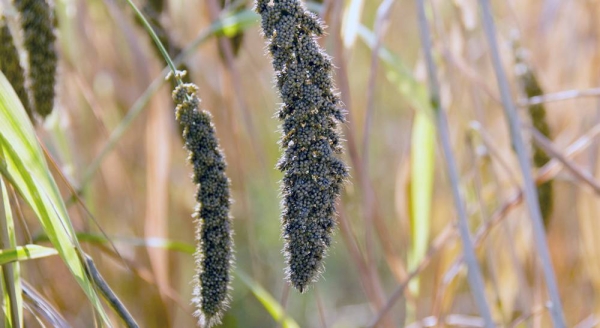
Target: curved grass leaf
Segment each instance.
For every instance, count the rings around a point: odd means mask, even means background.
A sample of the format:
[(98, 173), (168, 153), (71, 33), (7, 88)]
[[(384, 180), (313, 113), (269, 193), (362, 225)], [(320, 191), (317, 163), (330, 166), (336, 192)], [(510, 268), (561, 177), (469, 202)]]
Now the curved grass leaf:
[(2, 265), (14, 262), (21, 261), (36, 259), (47, 257), (55, 255), (59, 255), (56, 249), (32, 244), (31, 244), (30, 245), (20, 246), (13, 248), (0, 250), (0, 265)]
[[(195, 246), (188, 243), (160, 238), (145, 238), (126, 237), (110, 236), (108, 239), (105, 235), (91, 233), (79, 232), (75, 235), (80, 242), (85, 242), (98, 244), (123, 243), (131, 246), (161, 248), (167, 250), (180, 252), (193, 255), (196, 251)], [(47, 235), (41, 235), (34, 238), (35, 243), (36, 242), (50, 241)]]
[(15, 92), (3, 74), (0, 73), (0, 172), (34, 211), (51, 242), (105, 323), (109, 325), (109, 320), (94, 289), (92, 284), (86, 274), (85, 267), (81, 260), (83, 256), (78, 243), (65, 206), (57, 186), (50, 172), (32, 125), (24, 109)]
[(291, 318), (287, 316), (282, 306), (276, 301), (274, 297), (259, 284), (253, 280), (243, 272), (239, 270), (236, 270), (236, 274), (241, 280), (250, 290), (263, 306), (269, 313), (276, 322), (280, 323), (282, 327), (287, 328), (299, 328), (300, 326)]
[(434, 161), (435, 137), (435, 125), (425, 113), (421, 112), (417, 112), (414, 120), (412, 129), (410, 159), (411, 163), (410, 180), (410, 214), (412, 241), (412, 248), (409, 257), (409, 268), (413, 270), (426, 255), (429, 240), (431, 216), (433, 185), (433, 178), (435, 165)]

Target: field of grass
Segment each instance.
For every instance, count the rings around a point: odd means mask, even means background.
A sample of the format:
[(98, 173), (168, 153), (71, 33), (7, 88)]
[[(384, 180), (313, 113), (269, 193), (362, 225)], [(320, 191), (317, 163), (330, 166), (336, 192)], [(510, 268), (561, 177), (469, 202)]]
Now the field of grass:
[[(188, 71), (183, 80), (197, 85), (202, 108), (210, 112), (228, 166), (235, 256), (229, 306), (219, 327), (580, 327), (595, 327), (600, 321), (600, 177), (598, 133), (600, 128), (600, 1), (499, 0), (343, 0), (301, 1), (328, 26), (317, 42), (332, 57), (333, 78), (348, 120), (339, 126), (343, 141), (342, 158), (350, 170), (337, 204), (337, 224), (319, 278), (301, 294), (286, 281), (280, 182), (284, 176), (276, 167), (280, 154), (281, 123), (275, 114), (282, 104), (259, 16), (250, 0), (135, 0), (178, 68)], [(141, 327), (196, 327), (192, 297), (194, 270), (196, 188), (171, 94), (176, 81), (164, 79), (170, 68), (142, 22), (126, 0), (53, 0), (58, 67), (53, 111), (48, 117), (35, 116), (33, 125), (10, 84), (0, 74), (0, 229), (4, 325), (31, 327), (60, 327), (127, 326), (114, 307), (122, 304)], [(21, 63), (28, 63), (17, 10), (12, 0), (0, 0), (0, 14), (13, 32)], [(92, 273), (99, 272), (120, 302), (107, 303)], [(91, 270), (85, 254), (94, 260)]]

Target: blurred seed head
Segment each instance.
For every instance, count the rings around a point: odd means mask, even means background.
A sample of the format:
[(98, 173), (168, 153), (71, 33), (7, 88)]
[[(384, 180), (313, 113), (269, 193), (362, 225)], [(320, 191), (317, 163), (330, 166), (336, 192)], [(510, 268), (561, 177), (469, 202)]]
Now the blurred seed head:
[[(515, 64), (515, 73), (517, 77), (519, 87), (522, 94), (529, 98), (543, 95), (544, 93), (533, 70), (528, 63), (528, 55), (526, 49), (521, 46), (518, 33), (512, 38), (512, 46)], [(538, 199), (545, 227), (548, 227), (550, 218), (553, 211), (553, 185), (552, 180), (540, 184), (537, 188)], [(528, 111), (529, 117), (534, 128), (547, 138), (551, 140), (551, 130), (546, 117), (546, 110), (544, 104), (538, 104), (528, 105)], [(549, 155), (533, 141), (531, 145), (533, 156), (533, 162), (535, 167), (539, 168), (548, 163), (551, 159)]]
[(10, 30), (8, 26), (2, 17), (0, 17), (0, 69), (11, 84), (22, 103), (30, 119), (32, 119), (32, 115), (31, 108), (27, 91), (25, 87), (25, 73), (19, 61), (19, 55)]
[(55, 90), (57, 66), (57, 53), (55, 47), (55, 40), (53, 14), (49, 5), (45, 0), (15, 0), (15, 6), (19, 12), (24, 35), (24, 45), (29, 54), (29, 73), (33, 98), (33, 104), (36, 112), (43, 117), (47, 116), (51, 113), (54, 106)]

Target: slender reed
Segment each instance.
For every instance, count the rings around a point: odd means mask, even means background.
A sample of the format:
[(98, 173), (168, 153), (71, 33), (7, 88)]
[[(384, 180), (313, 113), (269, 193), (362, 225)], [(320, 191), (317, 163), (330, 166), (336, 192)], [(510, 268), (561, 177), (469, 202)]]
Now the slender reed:
[(521, 124), (509, 90), (509, 85), (502, 66), (496, 36), (496, 30), (489, 2), (488, 0), (479, 0), (483, 19), (483, 24), (486, 36), (488, 40), (491, 56), (504, 109), (510, 128), (511, 139), (516, 151), (523, 179), (523, 186), (524, 198), (527, 204), (532, 224), (534, 237), (545, 279), (551, 303), (549, 308), (555, 327), (566, 327), (560, 296), (549, 252), (536, 190), (534, 181), (532, 177), (530, 160), (520, 130)]
[(454, 156), (450, 142), (450, 137), (446, 115), (440, 100), (439, 87), (437, 77), (436, 67), (433, 60), (431, 38), (424, 7), (424, 0), (417, 0), (417, 6), (419, 27), (420, 35), (426, 61), (430, 94), (430, 102), (436, 116), (437, 128), (439, 132), (439, 137), (445, 158), (452, 191), (453, 198), (458, 217), (458, 226), (463, 245), (464, 256), (468, 269), (468, 278), (470, 286), (480, 313), (484, 321), (485, 327), (495, 327), (485, 293), (485, 287), (482, 275), (477, 260), (468, 226), (466, 209), (459, 190), (459, 175)]

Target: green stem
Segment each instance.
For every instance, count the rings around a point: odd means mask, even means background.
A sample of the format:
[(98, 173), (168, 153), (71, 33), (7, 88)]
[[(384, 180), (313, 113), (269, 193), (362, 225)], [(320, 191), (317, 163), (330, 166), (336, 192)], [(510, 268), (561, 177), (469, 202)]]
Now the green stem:
[(167, 63), (172, 72), (173, 76), (175, 79), (177, 84), (180, 85), (183, 83), (180, 77), (177, 73), (176, 67), (173, 61), (166, 50), (164, 46), (148, 21), (142, 13), (133, 2), (132, 0), (127, 0), (130, 6), (131, 6), (151, 37), (156, 44), (163, 57)]

